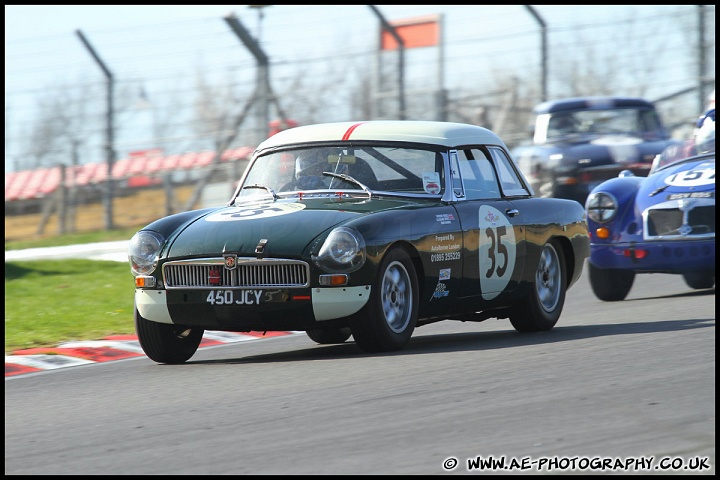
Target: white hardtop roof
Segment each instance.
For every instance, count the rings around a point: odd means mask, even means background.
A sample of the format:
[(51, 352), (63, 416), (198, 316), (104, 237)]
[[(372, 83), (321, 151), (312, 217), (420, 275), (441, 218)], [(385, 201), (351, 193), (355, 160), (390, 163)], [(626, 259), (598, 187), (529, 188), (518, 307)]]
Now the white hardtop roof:
[(422, 143), (452, 147), (463, 145), (497, 145), (507, 149), (504, 143), (494, 132), (479, 126), (460, 123), (432, 121), (378, 120), (361, 122), (341, 122), (310, 125), (297, 127), (282, 131), (270, 137), (258, 146), (257, 151), (285, 145), (311, 142), (334, 141), (340, 142), (365, 140), (392, 141)]

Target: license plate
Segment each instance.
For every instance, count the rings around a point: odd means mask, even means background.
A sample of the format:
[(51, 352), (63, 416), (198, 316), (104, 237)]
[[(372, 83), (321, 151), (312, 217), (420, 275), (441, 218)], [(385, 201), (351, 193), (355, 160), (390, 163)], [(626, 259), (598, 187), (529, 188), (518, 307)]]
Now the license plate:
[(263, 290), (215, 290), (210, 291), (206, 299), (207, 303), (214, 305), (255, 305), (260, 304), (263, 296)]

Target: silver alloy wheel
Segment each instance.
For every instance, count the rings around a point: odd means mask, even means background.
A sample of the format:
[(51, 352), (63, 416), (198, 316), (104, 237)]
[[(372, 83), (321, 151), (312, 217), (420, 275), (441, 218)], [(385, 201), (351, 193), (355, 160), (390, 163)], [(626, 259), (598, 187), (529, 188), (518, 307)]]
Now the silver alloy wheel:
[(398, 261), (393, 261), (385, 270), (381, 286), (380, 298), (385, 321), (391, 330), (396, 333), (401, 333), (406, 329), (411, 317), (413, 301), (411, 283), (410, 277), (404, 265)]
[(560, 270), (560, 263), (557, 252), (553, 246), (549, 243), (544, 246), (536, 272), (535, 285), (542, 308), (547, 312), (552, 312), (557, 306), (560, 297), (561, 291), (562, 274)]

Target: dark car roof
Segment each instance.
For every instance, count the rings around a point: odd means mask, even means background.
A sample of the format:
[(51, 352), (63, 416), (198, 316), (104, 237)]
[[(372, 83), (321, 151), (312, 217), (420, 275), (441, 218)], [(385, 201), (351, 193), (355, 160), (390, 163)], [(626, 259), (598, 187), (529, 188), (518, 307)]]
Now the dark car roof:
[(654, 104), (647, 100), (641, 98), (633, 97), (594, 96), (593, 96), (587, 97), (577, 97), (548, 101), (539, 104), (535, 106), (534, 111), (537, 114), (553, 113), (572, 110), (584, 110), (596, 108), (598, 109), (632, 107), (645, 107), (654, 108)]

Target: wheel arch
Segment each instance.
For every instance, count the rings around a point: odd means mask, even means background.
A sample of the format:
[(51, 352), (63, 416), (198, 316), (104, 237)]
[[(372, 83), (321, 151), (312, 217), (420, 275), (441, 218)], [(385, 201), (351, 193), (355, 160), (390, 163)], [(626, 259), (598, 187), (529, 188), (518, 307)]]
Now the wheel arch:
[(566, 289), (568, 289), (577, 279), (575, 275), (576, 267), (576, 261), (572, 244), (569, 238), (562, 236), (553, 236), (547, 241), (551, 241), (560, 248), (558, 254), (563, 256), (565, 268)]
[(421, 298), (425, 298), (426, 287), (423, 280), (425, 277), (425, 269), (421, 259), (420, 254), (415, 245), (408, 241), (404, 240), (399, 240), (387, 245), (386, 249), (383, 251), (382, 256), (383, 256), (392, 249), (398, 247), (403, 248), (410, 257), (416, 272), (420, 297)]

